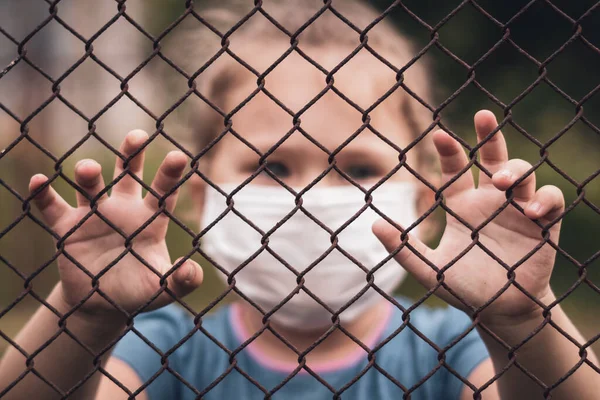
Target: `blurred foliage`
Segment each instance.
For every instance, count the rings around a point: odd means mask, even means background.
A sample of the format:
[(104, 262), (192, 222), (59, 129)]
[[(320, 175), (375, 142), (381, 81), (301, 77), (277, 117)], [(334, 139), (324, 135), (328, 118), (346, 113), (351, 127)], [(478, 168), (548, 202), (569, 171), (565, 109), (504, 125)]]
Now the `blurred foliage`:
[[(474, 146), (475, 140), (472, 124), (472, 115), (481, 108), (489, 108), (500, 118), (510, 113), (514, 121), (540, 142), (546, 143), (556, 136), (576, 116), (576, 106), (543, 81), (523, 98), (518, 97), (543, 73), (577, 103), (600, 83), (600, 54), (576, 39), (557, 55), (552, 54), (575, 34), (575, 26), (542, 0), (535, 3), (503, 29), (482, 15), (472, 4), (468, 4), (442, 25), (440, 21), (459, 5), (458, 1), (421, 0), (404, 2), (407, 7), (432, 27), (436, 27), (440, 43), (470, 65), (477, 64), (472, 73), (483, 87), (505, 105), (501, 108), (472, 83), (441, 111), (442, 119), (452, 130)], [(538, 169), (538, 185), (555, 184), (564, 191), (568, 206), (574, 205), (564, 220), (560, 246), (572, 258), (586, 266), (587, 278), (600, 287), (600, 268), (598, 240), (600, 236), (600, 215), (581, 202), (575, 204), (578, 195), (576, 186), (561, 176), (546, 163)], [(600, 169), (600, 134), (579, 121), (547, 149), (551, 161), (577, 182), (582, 182)], [(0, 255), (25, 274), (29, 274), (53, 255), (50, 237), (26, 218), (0, 240)], [(39, 171), (51, 172), (53, 167), (39, 151), (23, 142), (14, 149), (12, 155), (0, 159), (0, 177), (24, 197), (28, 177)], [(435, 46), (426, 55), (436, 77), (435, 94), (437, 104), (441, 104), (468, 80), (469, 70), (452, 59)], [(600, 303), (600, 295), (583, 283), (561, 303), (577, 321), (582, 322), (588, 337), (600, 330), (600, 320), (595, 309)], [(147, 7), (156, 7), (149, 30), (157, 35), (184, 10), (184, 0), (150, 0)], [(504, 130), (512, 157), (522, 158), (534, 164), (540, 159), (540, 149), (514, 128), (507, 126)], [(398, 7), (390, 15), (401, 31), (410, 35), (421, 48), (431, 41), (433, 33)], [(0, 261), (0, 309), (7, 307), (23, 291), (23, 280)], [(575, 283), (582, 272), (567, 257), (558, 256), (552, 286), (559, 296)], [(505, 23), (530, 2), (524, 0), (482, 1), (476, 2), (501, 23)], [(0, 231), (15, 221), (22, 211), (22, 204), (4, 188), (0, 187)], [(187, 299), (200, 308), (216, 297), (222, 287), (210, 270), (206, 270), (206, 284)], [(24, 319), (21, 310), (30, 311), (35, 301), (25, 299), (20, 305), (0, 320), (0, 329), (12, 335)], [(168, 238), (173, 259), (189, 251), (192, 239), (173, 223)], [(582, 33), (593, 45), (600, 46), (600, 10), (581, 20)], [(590, 0), (556, 0), (554, 4), (575, 20), (597, 1)], [(68, 158), (62, 169), (70, 176), (75, 161), (83, 156), (94, 156), (105, 166), (112, 166), (114, 157), (96, 147)], [(56, 267), (50, 266), (33, 280), (34, 291), (44, 296), (57, 280)], [(165, 143), (150, 148), (149, 167), (144, 179), (149, 183), (160, 161), (171, 145)], [(587, 201), (600, 208), (600, 178), (594, 178), (582, 190)], [(593, 123), (600, 123), (600, 115), (587, 110), (598, 110), (600, 96), (592, 96), (583, 105), (585, 117)], [(510, 39), (541, 63), (553, 57), (543, 70), (502, 38), (507, 29), (510, 33)], [(400, 293), (417, 298), (424, 291), (410, 278), (400, 289)], [(67, 184), (60, 179), (55, 182), (56, 189), (72, 201), (75, 197)], [(183, 216), (191, 204), (184, 200), (179, 208)], [(384, 9), (391, 1), (377, 0), (372, 3)], [(109, 180), (113, 168), (104, 168), (105, 180)], [(494, 52), (481, 59), (493, 45), (499, 45)]]

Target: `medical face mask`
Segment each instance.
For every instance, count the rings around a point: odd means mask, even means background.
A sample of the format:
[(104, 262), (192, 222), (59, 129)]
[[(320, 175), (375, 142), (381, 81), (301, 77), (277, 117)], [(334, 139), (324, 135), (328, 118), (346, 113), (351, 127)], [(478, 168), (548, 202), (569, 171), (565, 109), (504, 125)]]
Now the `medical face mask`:
[[(298, 273), (310, 269), (304, 276), (304, 287), (336, 313), (368, 285), (367, 273), (355, 263), (360, 263), (369, 271), (388, 258), (389, 254), (372, 232), (371, 227), (380, 216), (369, 207), (355, 217), (365, 206), (365, 194), (353, 186), (313, 188), (302, 195), (302, 207), (315, 219), (335, 233), (344, 226), (335, 236), (328, 232), (300, 209), (295, 212), (295, 196), (282, 187), (261, 186), (249, 184), (232, 196), (233, 208), (263, 232), (265, 237), (231, 210), (201, 237), (202, 249), (213, 261), (230, 274), (249, 259), (255, 257), (235, 273), (235, 286), (267, 313), (277, 306), (297, 288), (297, 276), (266, 249), (259, 252), (264, 242), (268, 242), (268, 248)], [(332, 323), (332, 314), (301, 289), (269, 318), (278, 324), (296, 329), (310, 330), (325, 327)], [(372, 204), (385, 215), (406, 228), (416, 220), (416, 185), (408, 182), (386, 183), (374, 191)], [(374, 272), (374, 284), (388, 295), (404, 278), (407, 272), (392, 258)], [(205, 207), (201, 224), (203, 229), (221, 217), (228, 207), (224, 195), (209, 187), (206, 194)], [(341, 322), (351, 322), (382, 298), (373, 288), (369, 289), (339, 315)], [(220, 189), (229, 194), (236, 189), (237, 185), (221, 185)], [(332, 240), (351, 257), (354, 261), (335, 248), (331, 250)], [(218, 271), (219, 276), (227, 282), (227, 276)], [(284, 220), (283, 225), (274, 228)]]

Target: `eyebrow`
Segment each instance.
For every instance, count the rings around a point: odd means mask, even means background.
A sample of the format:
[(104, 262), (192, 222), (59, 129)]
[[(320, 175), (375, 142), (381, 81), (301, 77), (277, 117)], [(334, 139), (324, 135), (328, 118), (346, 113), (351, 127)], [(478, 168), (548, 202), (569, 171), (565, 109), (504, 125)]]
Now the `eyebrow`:
[[(331, 153), (339, 149), (336, 156), (345, 158), (354, 156), (359, 157), (369, 156), (371, 160), (378, 155), (391, 155), (395, 157), (399, 154), (397, 150), (385, 142), (372, 133), (368, 133), (368, 138), (364, 136), (360, 135), (348, 143), (341, 150), (339, 147), (331, 148), (326, 152), (318, 146), (313, 143), (301, 133), (296, 130), (291, 136), (278, 146), (274, 153), (277, 154), (297, 154), (297, 143), (292, 143), (288, 140), (295, 137), (302, 136), (302, 145), (311, 146), (320, 151), (326, 158)], [(263, 154), (269, 152), (277, 142), (287, 134), (287, 130), (276, 137), (270, 134), (266, 135), (256, 132), (247, 132), (242, 136)], [(340, 146), (350, 135), (349, 135), (339, 142)], [(400, 149), (404, 147), (397, 144)], [(320, 142), (323, 147), (327, 147)], [(240, 142), (241, 145), (246, 146)]]

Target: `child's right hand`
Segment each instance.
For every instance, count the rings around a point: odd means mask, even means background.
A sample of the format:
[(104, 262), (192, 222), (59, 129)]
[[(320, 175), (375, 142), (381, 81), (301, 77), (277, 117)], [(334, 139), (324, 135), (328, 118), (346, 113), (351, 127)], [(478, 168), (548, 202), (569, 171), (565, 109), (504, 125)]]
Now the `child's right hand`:
[[(92, 278), (73, 263), (73, 259), (88, 270), (91, 275), (99, 277), (99, 290), (128, 312), (134, 311), (151, 300), (161, 287), (160, 283), (161, 277), (138, 260), (132, 253), (142, 258), (161, 275), (166, 274), (174, 265), (179, 267), (166, 279), (169, 289), (179, 297), (189, 293), (201, 284), (203, 275), (201, 267), (192, 260), (172, 264), (165, 241), (169, 219), (163, 212), (153, 219), (159, 208), (159, 200), (149, 193), (142, 199), (142, 186), (127, 173), (112, 188), (111, 195), (105, 194), (97, 201), (99, 213), (129, 237), (143, 225), (150, 224), (131, 238), (132, 252), (126, 251), (126, 238), (104, 222), (101, 218), (94, 214), (64, 240), (64, 253), (58, 257), (61, 294), (67, 308), (72, 308), (88, 297), (92, 289)], [(34, 199), (44, 221), (57, 235), (64, 237), (90, 213), (90, 202), (82, 195), (77, 192), (77, 208), (71, 207), (49, 184)], [(169, 192), (180, 180), (187, 161), (186, 155), (174, 150), (165, 157), (151, 185), (152, 189), (162, 197)], [(101, 166), (93, 160), (82, 160), (75, 166), (75, 180), (91, 199), (105, 188), (101, 173)], [(122, 320), (122, 314), (106, 300), (96, 293), (83, 303), (81, 310), (94, 318)], [(149, 137), (144, 131), (136, 130), (127, 135), (120, 149), (125, 160), (144, 144)], [(129, 171), (141, 179), (144, 165), (143, 151), (129, 162)], [(29, 186), (32, 193), (48, 181), (44, 175), (39, 174), (32, 177)], [(163, 292), (152, 304), (151, 308), (160, 307), (174, 301), (171, 296)], [(177, 200), (177, 190), (164, 200), (166, 209), (172, 212)], [(114, 178), (119, 177), (123, 172), (123, 160), (117, 156)]]

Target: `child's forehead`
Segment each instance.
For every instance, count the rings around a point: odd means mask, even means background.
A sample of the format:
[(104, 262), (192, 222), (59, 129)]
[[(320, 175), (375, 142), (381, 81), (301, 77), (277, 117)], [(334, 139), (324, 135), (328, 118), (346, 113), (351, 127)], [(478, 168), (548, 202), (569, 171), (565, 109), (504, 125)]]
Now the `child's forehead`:
[[(266, 89), (293, 110), (298, 111), (330, 85), (362, 109), (366, 109), (370, 107), (396, 85), (396, 73), (366, 50), (362, 50), (356, 54), (349, 60), (345, 60), (353, 49), (345, 46), (326, 45), (326, 46), (309, 47), (302, 50), (311, 60), (306, 59), (296, 52), (289, 53), (281, 62), (277, 59), (285, 52), (286, 47), (275, 46), (265, 49), (260, 52), (251, 52), (243, 60), (260, 72), (264, 72), (277, 62), (275, 68), (269, 72), (265, 79)], [(241, 80), (243, 88), (251, 92), (256, 89), (256, 77), (239, 69), (240, 76), (247, 78)], [(390, 103), (398, 102), (398, 98), (405, 93), (400, 89), (385, 102)], [(331, 83), (327, 81), (327, 75), (310, 61), (328, 71), (333, 71)]]
[[(367, 52), (361, 52), (334, 74), (333, 88), (328, 87), (325, 74), (294, 52), (266, 76), (265, 89), (293, 112), (297, 113), (302, 110), (300, 117), (302, 128), (315, 137), (334, 145), (342, 142), (363, 126), (363, 114), (360, 109), (366, 110), (381, 99), (395, 84), (395, 73)], [(270, 131), (275, 131), (281, 135), (293, 127), (293, 118), (265, 93), (259, 93), (243, 106), (233, 118), (234, 123), (242, 131), (250, 132), (257, 131), (263, 135)], [(400, 87), (369, 113), (370, 124), (375, 130), (379, 131), (399, 146), (405, 146), (412, 138), (401, 111), (401, 101), (406, 95)], [(225, 95), (227, 111), (231, 110), (244, 101), (257, 87), (255, 78), (249, 77), (235, 81), (239, 84), (231, 86)], [(306, 52), (313, 55), (317, 53), (321, 55), (319, 59), (326, 67), (333, 68), (349, 53), (348, 49), (333, 48), (329, 51), (322, 49)], [(257, 57), (257, 68), (265, 67), (272, 55), (266, 54)], [(376, 137), (367, 130), (363, 137)], [(315, 98), (319, 98), (308, 109), (306, 108)]]

